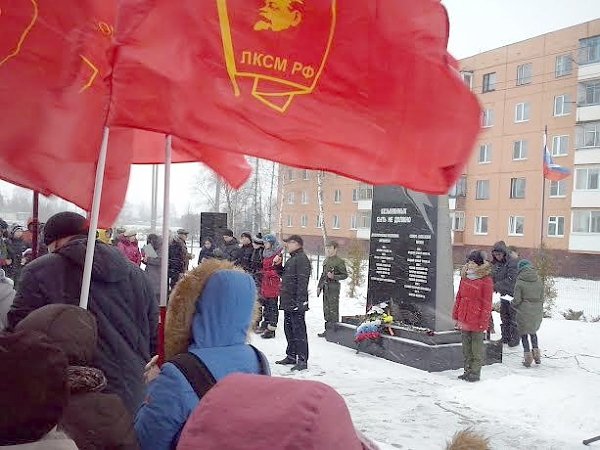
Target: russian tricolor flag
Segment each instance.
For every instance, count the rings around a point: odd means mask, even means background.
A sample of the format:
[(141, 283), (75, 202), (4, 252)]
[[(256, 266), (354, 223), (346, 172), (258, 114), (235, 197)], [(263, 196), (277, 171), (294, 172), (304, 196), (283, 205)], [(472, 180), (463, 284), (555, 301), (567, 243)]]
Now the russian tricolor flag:
[(570, 171), (568, 168), (555, 164), (548, 149), (546, 145), (544, 148), (544, 178), (548, 179), (552, 181), (558, 181), (562, 180), (566, 178), (570, 175)]

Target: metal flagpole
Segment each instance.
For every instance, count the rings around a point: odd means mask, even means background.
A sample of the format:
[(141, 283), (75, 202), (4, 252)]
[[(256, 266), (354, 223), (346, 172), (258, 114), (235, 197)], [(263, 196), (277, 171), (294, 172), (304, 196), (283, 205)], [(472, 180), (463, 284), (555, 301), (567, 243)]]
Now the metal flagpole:
[(168, 262), (169, 238), (169, 213), (170, 191), (170, 177), (172, 153), (172, 136), (166, 136), (165, 149), (164, 198), (163, 196), (163, 213), (161, 259), (160, 301), (160, 320), (158, 334), (158, 361), (159, 367), (164, 361), (165, 354), (164, 351), (164, 337), (166, 314), (168, 286)]
[(543, 244), (545, 221), (545, 204), (546, 190), (545, 165), (545, 160), (547, 148), (547, 126), (545, 126), (543, 141), (542, 169), (542, 191), (541, 214), (540, 241), (540, 250), (543, 246)]
[(33, 195), (32, 222), (33, 226), (32, 235), (32, 260), (37, 258), (39, 256), (38, 252), (39, 244), (38, 239), (39, 241), (39, 192), (34, 190)]
[(90, 287), (93, 258), (95, 249), (96, 235), (100, 207), (100, 203), (104, 178), (105, 166), (107, 153), (109, 134), (109, 128), (105, 126), (101, 146), (97, 164), (94, 191), (89, 227), (86, 254), (80, 297), (80, 307), (86, 309), (88, 305), (89, 291)]

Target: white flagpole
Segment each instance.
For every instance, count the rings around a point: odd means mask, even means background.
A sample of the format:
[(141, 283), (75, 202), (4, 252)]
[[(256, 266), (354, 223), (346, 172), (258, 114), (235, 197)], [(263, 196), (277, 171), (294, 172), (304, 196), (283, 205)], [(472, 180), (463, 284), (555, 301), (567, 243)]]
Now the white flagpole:
[(160, 299), (159, 301), (160, 311), (160, 319), (158, 337), (158, 357), (158, 364), (161, 365), (164, 361), (164, 336), (166, 316), (168, 285), (168, 270), (169, 242), (170, 238), (169, 233), (170, 176), (172, 155), (172, 136), (166, 136), (165, 147), (165, 163), (164, 184), (163, 213), (161, 259)]
[(89, 292), (90, 288), (92, 267), (95, 248), (96, 236), (104, 177), (109, 135), (110, 131), (108, 127), (104, 128), (102, 143), (98, 159), (96, 171), (94, 191), (89, 227), (85, 262), (82, 280), (80, 299), (80, 307), (86, 309), (88, 306)]

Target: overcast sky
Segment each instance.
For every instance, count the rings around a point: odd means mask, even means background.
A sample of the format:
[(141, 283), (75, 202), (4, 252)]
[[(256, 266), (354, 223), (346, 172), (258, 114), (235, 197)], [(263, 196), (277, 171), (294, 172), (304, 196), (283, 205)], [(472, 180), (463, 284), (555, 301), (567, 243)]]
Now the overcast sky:
[[(600, 17), (600, 0), (442, 0), (448, 10), (451, 28), (449, 47), (452, 54), (458, 59), (545, 33)], [(201, 169), (201, 164), (179, 164), (172, 168), (172, 200), (181, 214), (190, 205), (198, 204), (197, 200), (190, 195), (190, 188), (196, 175)], [(144, 201), (149, 204), (151, 196), (151, 167), (133, 167), (127, 199), (132, 202)]]

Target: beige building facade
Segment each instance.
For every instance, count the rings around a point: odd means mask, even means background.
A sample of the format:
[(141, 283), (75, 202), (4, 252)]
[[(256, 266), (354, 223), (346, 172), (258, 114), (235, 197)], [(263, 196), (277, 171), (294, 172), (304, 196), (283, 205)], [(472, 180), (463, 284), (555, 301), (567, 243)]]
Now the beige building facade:
[[(466, 249), (473, 247), (489, 247), (500, 239), (523, 250), (538, 248), (541, 242), (550, 249), (567, 254), (600, 254), (600, 18), (460, 60), (461, 75), (482, 105), (482, 130), (464, 174), (451, 193), (450, 201), (454, 246)], [(330, 236), (346, 239), (368, 239), (372, 191), (369, 186), (327, 173), (324, 179), (325, 219)], [(283, 232), (319, 237), (316, 176), (314, 172), (281, 167), (280, 190), (286, 197), (283, 204)], [(547, 149), (555, 163), (570, 169), (572, 175), (558, 183), (543, 179), (544, 132), (547, 127)]]

